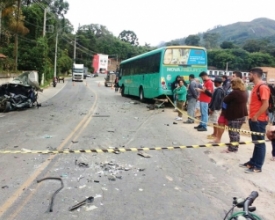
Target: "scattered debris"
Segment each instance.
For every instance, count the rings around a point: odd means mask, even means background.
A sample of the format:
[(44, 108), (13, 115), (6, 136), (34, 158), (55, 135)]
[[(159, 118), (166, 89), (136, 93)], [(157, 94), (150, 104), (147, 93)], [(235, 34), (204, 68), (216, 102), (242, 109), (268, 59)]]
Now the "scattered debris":
[(2, 189), (10, 188), (6, 185), (1, 187), (3, 188)]
[(116, 179), (116, 177), (112, 175), (109, 175), (108, 178), (110, 181), (115, 181)]
[(137, 120), (139, 118), (137, 117), (133, 117)]
[(81, 185), (83, 186), (79, 186), (79, 189), (82, 189), (86, 187), (86, 185)]
[(39, 180), (37, 180), (37, 183), (39, 183), (45, 180), (57, 180), (61, 182), (61, 187), (57, 190), (56, 190), (52, 196), (51, 201), (49, 205), (48, 212), (52, 212), (53, 211), (53, 207), (54, 199), (57, 193), (62, 189), (63, 189), (64, 185), (62, 179), (57, 177), (47, 177)]
[(211, 154), (211, 151), (210, 150), (207, 150), (203, 152), (208, 155), (209, 154)]
[(14, 148), (18, 148), (18, 146), (14, 146)]
[(97, 180), (94, 180), (95, 183), (99, 183), (101, 181)]
[(177, 145), (179, 143), (175, 142), (172, 142), (173, 145)]
[(70, 141), (74, 144), (79, 142), (77, 141), (72, 141), (74, 140)]
[(144, 152), (139, 152), (136, 154), (145, 158), (150, 158), (152, 157), (148, 154)]
[(141, 104), (139, 102), (131, 101), (128, 103), (133, 104)]
[(142, 188), (138, 188), (140, 189), (138, 190), (142, 192), (144, 190)]
[(28, 152), (32, 151), (31, 150), (23, 148), (22, 147), (21, 151)]
[(81, 202), (79, 202), (79, 203), (75, 205), (70, 208), (69, 207), (69, 211), (74, 211), (74, 210), (79, 208), (80, 207), (89, 203), (92, 203), (94, 201), (94, 197), (89, 197), (87, 198)]
[[(86, 211), (91, 211), (95, 209), (97, 209), (97, 207), (93, 205), (93, 206), (86, 207)], [(102, 203), (102, 205), (103, 205), (103, 204)]]
[(120, 152), (118, 148), (115, 148), (114, 154), (115, 153), (116, 154), (120, 154)]
[(97, 195), (93, 198), (101, 198), (103, 196), (99, 194), (95, 194)]
[(127, 167), (123, 169), (126, 171), (129, 171), (131, 169)]
[(80, 176), (78, 179), (78, 182), (85, 177), (81, 175)]
[(89, 167), (89, 164), (84, 162), (78, 162), (78, 160), (75, 160), (75, 165), (79, 165), (77, 166), (87, 168)]
[(67, 174), (64, 174), (60, 175), (60, 177), (68, 177), (68, 175)]
[(166, 179), (170, 181), (173, 181), (173, 178), (169, 176), (166, 176)]
[(107, 191), (108, 191), (108, 189), (104, 187), (102, 187), (102, 190)]
[(138, 171), (143, 172), (141, 171), (145, 171), (145, 168), (139, 168)]
[(178, 124), (175, 122), (173, 122), (173, 124)]
[(108, 132), (113, 132), (114, 134), (115, 130), (111, 129), (109, 129)]
[(52, 138), (54, 136), (48, 135), (44, 135), (44, 138), (47, 139)]

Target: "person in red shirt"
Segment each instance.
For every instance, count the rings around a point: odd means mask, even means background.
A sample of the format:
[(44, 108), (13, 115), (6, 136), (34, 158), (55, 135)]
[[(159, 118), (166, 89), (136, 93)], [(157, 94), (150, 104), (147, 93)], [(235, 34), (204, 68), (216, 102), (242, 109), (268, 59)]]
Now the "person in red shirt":
[(203, 88), (197, 88), (197, 91), (200, 92), (199, 98), (201, 115), (201, 121), (199, 125), (200, 126), (193, 127), (199, 131), (207, 131), (208, 115), (208, 104), (210, 103), (212, 95), (214, 90), (214, 86), (213, 83), (206, 72), (201, 72), (199, 76), (200, 77), (201, 77), (204, 83), (203, 84)]
[[(263, 72), (261, 68), (253, 68), (249, 73), (249, 82), (253, 82), (254, 86), (251, 94), (251, 98), (249, 108), (249, 122), (250, 130), (254, 132), (265, 133), (266, 131), (266, 126), (268, 122), (267, 109), (268, 109), (270, 93), (269, 87), (262, 81)], [(240, 164), (241, 167), (248, 168), (246, 171), (248, 173), (258, 173), (262, 171), (262, 165), (263, 167), (266, 151), (266, 146), (265, 143), (255, 144), (253, 154), (251, 160), (243, 164)], [(252, 140), (255, 141), (260, 140), (264, 140), (265, 136), (257, 135), (252, 134)]]

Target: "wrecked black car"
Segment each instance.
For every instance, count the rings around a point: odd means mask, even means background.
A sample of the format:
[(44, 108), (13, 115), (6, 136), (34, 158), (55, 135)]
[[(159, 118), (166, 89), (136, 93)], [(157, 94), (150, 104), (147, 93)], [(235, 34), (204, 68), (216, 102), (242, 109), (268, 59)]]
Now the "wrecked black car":
[(34, 81), (31, 80), (30, 76), (31, 72), (25, 72), (16, 78), (11, 82), (0, 85), (0, 111), (3, 112), (7, 112), (16, 110), (20, 110), (33, 107), (34, 106), (38, 106), (36, 107), (42, 106), (37, 102), (38, 96), (38, 91), (43, 91), (39, 86), (38, 82)]

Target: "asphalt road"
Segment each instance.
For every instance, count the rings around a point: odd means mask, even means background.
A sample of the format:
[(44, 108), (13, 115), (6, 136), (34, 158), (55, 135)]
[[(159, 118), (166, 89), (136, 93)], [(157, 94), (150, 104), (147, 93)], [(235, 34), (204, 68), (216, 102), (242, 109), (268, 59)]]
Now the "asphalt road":
[[(0, 219), (6, 220), (69, 219), (122, 219), (153, 219), (195, 219), (208, 220), (223, 219), (225, 213), (231, 206), (233, 196), (243, 195), (234, 178), (229, 175), (210, 158), (206, 149), (188, 149), (184, 150), (151, 151), (146, 153), (152, 157), (146, 158), (140, 156), (135, 152), (129, 152), (117, 154), (112, 153), (66, 154), (52, 155), (30, 154), (0, 154), (0, 193), (1, 197), (0, 208)], [(61, 91), (53, 97), (42, 104), (42, 108), (8, 113), (0, 119), (0, 128), (1, 136), (0, 149), (13, 150), (81, 149), (127, 147), (160, 147), (198, 144), (202, 143), (201, 136), (194, 132), (193, 128), (178, 124), (173, 124), (173, 118), (177, 115), (170, 109), (158, 109), (150, 111), (146, 108), (147, 104), (141, 103), (128, 97), (122, 97), (110, 88), (105, 88), (100, 78), (88, 78), (84, 83), (78, 82), (73, 83), (69, 81)], [(37, 184), (38, 180), (47, 177), (61, 177), (64, 183), (64, 187), (56, 196), (53, 207), (53, 212), (47, 212), (51, 196), (60, 186), (60, 182), (55, 180), (46, 180)], [(85, 205), (74, 211), (69, 211), (70, 207), (90, 196), (95, 197), (93, 203)], [(86, 164), (90, 167), (81, 166)]]

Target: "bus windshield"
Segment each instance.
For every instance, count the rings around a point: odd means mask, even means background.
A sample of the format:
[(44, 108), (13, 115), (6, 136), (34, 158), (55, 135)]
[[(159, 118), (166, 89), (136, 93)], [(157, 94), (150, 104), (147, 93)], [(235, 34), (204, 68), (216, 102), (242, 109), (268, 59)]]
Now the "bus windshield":
[(164, 65), (206, 65), (206, 54), (204, 50), (200, 49), (179, 48), (178, 48), (169, 48), (165, 50), (164, 57)]
[(75, 69), (74, 67), (73, 72), (76, 73), (83, 73), (85, 71), (82, 69)]

